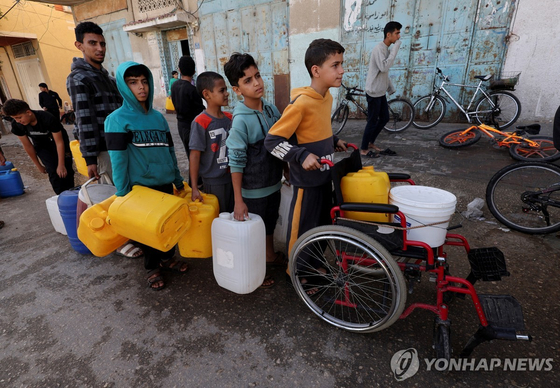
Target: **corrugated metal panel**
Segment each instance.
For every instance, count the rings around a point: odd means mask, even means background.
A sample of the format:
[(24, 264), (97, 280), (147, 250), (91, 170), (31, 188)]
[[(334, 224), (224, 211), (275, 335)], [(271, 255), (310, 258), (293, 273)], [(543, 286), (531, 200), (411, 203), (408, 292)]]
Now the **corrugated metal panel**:
[[(259, 67), (260, 72), (265, 82), (265, 100), (275, 102), (281, 109), (289, 100), (288, 25), (288, 8), (285, 0), (261, 1), (255, 0), (242, 2), (222, 0), (214, 0), (206, 3), (201, 8), (201, 28), (202, 46), (206, 60), (206, 69), (223, 74), (223, 66), (233, 52), (249, 53), (254, 57)], [(236, 98), (233, 93), (229, 95), (232, 100)]]
[[(388, 1), (344, 0), (342, 6), (342, 42), (346, 49), (345, 58), (346, 69), (345, 84), (364, 86), (370, 54), (373, 47), (383, 40), (383, 28), (388, 21), (395, 20), (402, 24), (401, 37), (402, 42), (399, 54), (390, 74), (399, 94), (413, 100), (430, 92), (435, 80), (435, 68), (440, 66), (453, 82), (471, 84), (475, 82), (473, 76), (481, 74), (498, 74), (503, 64), (506, 47), (506, 39), (517, 0), (394, 0)], [(470, 98), (472, 90), (448, 89), (455, 98), (463, 99)], [(455, 110), (453, 106), (449, 106), (448, 114), (453, 115)]]

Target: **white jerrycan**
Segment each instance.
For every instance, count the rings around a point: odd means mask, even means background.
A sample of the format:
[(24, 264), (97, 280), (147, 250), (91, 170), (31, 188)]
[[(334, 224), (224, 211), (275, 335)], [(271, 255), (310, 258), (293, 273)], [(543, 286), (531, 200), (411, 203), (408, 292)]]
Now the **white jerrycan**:
[(222, 287), (238, 294), (245, 294), (253, 292), (263, 283), (266, 272), (266, 245), (265, 226), (261, 217), (249, 212), (249, 218), (244, 221), (236, 221), (231, 213), (220, 213), (219, 217), (213, 220), (211, 230), (212, 238), (213, 270), (216, 281)]

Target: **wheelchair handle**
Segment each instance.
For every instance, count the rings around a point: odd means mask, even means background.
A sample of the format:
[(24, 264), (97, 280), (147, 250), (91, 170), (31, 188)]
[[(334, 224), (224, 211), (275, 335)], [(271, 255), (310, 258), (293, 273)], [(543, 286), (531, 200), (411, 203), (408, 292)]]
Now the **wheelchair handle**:
[(331, 160), (325, 159), (317, 159), (317, 161), (321, 164), (326, 164), (330, 166), (328, 167), (333, 167), (334, 165), (334, 164)]

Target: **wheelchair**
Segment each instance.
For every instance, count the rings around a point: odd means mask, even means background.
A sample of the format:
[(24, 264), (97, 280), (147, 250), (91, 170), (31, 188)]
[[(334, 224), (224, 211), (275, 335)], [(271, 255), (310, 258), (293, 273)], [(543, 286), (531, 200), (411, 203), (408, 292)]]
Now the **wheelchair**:
[[(289, 254), (289, 272), (291, 281), (299, 297), (322, 320), (339, 328), (358, 333), (370, 333), (380, 331), (390, 326), (398, 320), (408, 317), (415, 309), (424, 309), (435, 313), (434, 339), (433, 343), (437, 358), (451, 359), (449, 302), (456, 296), (464, 299), (467, 294), (471, 298), (481, 325), (463, 348), (460, 357), (468, 357), (478, 344), (495, 339), (520, 340), (533, 340), (529, 335), (523, 334), (525, 330), (521, 304), (510, 295), (478, 295), (473, 285), (477, 281), (498, 281), (503, 276), (509, 276), (503, 254), (497, 247), (472, 249), (462, 235), (447, 232), (444, 245), (434, 248), (424, 242), (407, 239), (407, 217), (393, 204), (350, 203), (344, 202), (340, 185), (342, 177), (351, 172), (356, 172), (362, 168), (361, 159), (357, 146), (349, 144), (355, 150), (348, 156), (335, 164), (323, 158), (320, 163), (329, 164), (333, 181), (335, 206), (331, 210), (332, 225), (316, 227), (301, 235), (294, 244)], [(427, 273), (436, 286), (435, 304), (413, 303), (406, 308), (407, 293), (412, 292), (414, 284), (420, 281), (421, 273)], [(450, 275), (445, 246), (463, 246), (472, 269), (466, 279)], [(400, 216), (400, 222), (381, 223), (349, 219), (345, 217), (345, 212), (366, 212), (392, 214)], [(388, 173), (390, 181), (402, 184), (415, 184), (408, 174)]]

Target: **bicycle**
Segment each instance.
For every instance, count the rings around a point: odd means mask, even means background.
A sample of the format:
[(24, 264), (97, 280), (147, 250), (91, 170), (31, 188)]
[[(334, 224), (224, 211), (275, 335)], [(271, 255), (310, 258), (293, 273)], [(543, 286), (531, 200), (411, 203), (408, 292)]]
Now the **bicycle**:
[[(554, 147), (553, 137), (543, 136), (539, 136), (523, 137), (525, 133), (535, 135), (539, 133), (540, 129), (540, 124), (534, 124), (527, 126), (517, 126), (518, 131), (510, 132), (503, 132), (485, 124), (481, 124), (477, 126), (472, 126), (464, 130), (455, 130), (442, 135), (439, 140), (439, 144), (446, 148), (459, 148), (469, 146), (480, 140), (481, 136), (481, 132), (490, 137), (492, 142), (498, 147), (508, 147), (512, 158), (521, 161), (530, 161), (536, 159), (549, 162), (560, 159), (560, 152)], [(502, 140), (498, 140), (495, 135), (504, 137)]]
[[(438, 77), (442, 79), (440, 87), (435, 87), (432, 93), (418, 99), (414, 104), (414, 110), (415, 116), (412, 124), (419, 129), (428, 129), (433, 127), (439, 123), (443, 118), (446, 112), (446, 103), (443, 97), (447, 96), (465, 116), (469, 124), (473, 122), (473, 117), (480, 124), (491, 122), (497, 124), (499, 128), (506, 128), (512, 125), (519, 117), (521, 110), (521, 106), (519, 101), (515, 95), (505, 91), (496, 91), (486, 92), (481, 87), (482, 83), (492, 79), (494, 75), (481, 75), (473, 77), (480, 81), (477, 85), (470, 85), (451, 83), (448, 76), (444, 75), (440, 68), (436, 68)], [(445, 87), (445, 85), (455, 86), (463, 88), (472, 88), (476, 89), (467, 107), (463, 106), (452, 97)], [(513, 88), (518, 79), (519, 73), (512, 81), (507, 83), (503, 80), (495, 82), (495, 88), (499, 89), (506, 88)], [(474, 104), (476, 98), (480, 91), (483, 96)], [(470, 109), (476, 105), (475, 111)]]
[[(411, 103), (401, 98), (396, 98), (388, 101), (389, 113), (389, 121), (383, 128), (390, 132), (399, 132), (404, 130), (409, 127), (413, 120), (413, 107)], [(348, 105), (350, 101), (367, 117), (367, 110), (353, 97), (365, 97), (366, 95), (364, 91), (355, 87), (348, 88), (342, 83), (342, 87), (346, 90), (346, 94), (344, 98), (337, 107), (331, 118), (331, 123), (333, 127), (333, 132), (336, 136), (342, 131), (347, 121), (349, 114), (349, 109)]]
[(507, 166), (496, 173), (489, 181), (486, 192), (487, 205), (491, 213), (502, 223), (512, 229), (529, 234), (540, 234), (556, 232), (560, 230), (560, 167), (552, 164), (537, 162), (518, 163)]

